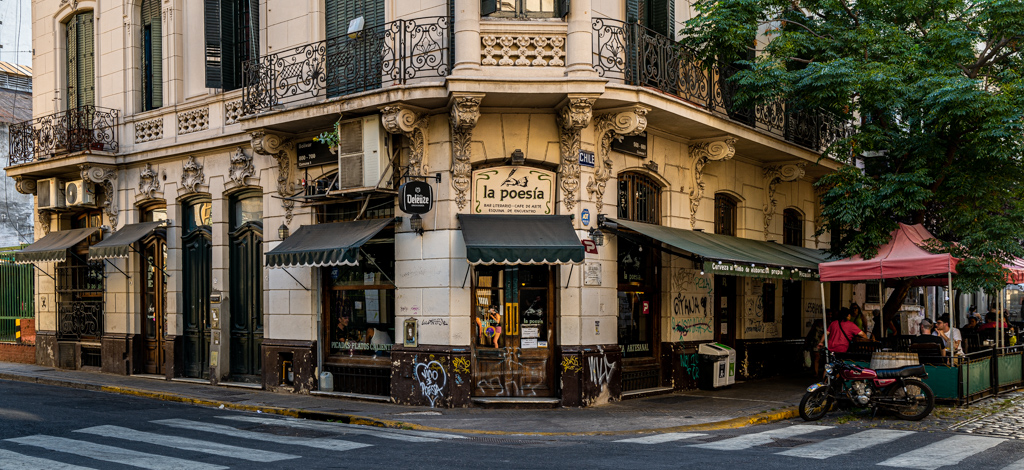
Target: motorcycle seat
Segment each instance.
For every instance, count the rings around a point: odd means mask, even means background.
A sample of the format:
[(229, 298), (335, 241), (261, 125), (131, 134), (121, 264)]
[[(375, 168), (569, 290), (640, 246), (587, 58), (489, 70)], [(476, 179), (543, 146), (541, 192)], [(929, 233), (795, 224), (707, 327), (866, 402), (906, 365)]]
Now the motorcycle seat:
[(912, 365), (898, 368), (888, 369), (880, 369), (875, 371), (878, 379), (890, 379), (902, 377), (926, 377), (925, 367), (922, 365)]

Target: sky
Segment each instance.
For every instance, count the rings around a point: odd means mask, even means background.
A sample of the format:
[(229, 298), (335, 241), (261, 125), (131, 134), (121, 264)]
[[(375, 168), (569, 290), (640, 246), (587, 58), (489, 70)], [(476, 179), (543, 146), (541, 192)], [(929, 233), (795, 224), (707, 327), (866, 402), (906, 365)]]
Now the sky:
[(2, 61), (31, 66), (31, 0), (0, 0), (0, 61)]

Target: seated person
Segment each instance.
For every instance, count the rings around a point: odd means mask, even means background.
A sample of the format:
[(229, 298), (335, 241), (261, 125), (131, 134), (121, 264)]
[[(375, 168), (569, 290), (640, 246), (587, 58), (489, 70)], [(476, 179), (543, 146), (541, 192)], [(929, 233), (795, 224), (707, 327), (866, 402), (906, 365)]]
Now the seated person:
[(916, 336), (911, 339), (911, 344), (925, 344), (929, 343), (936, 344), (942, 347), (943, 341), (934, 332), (934, 326), (929, 319), (925, 319), (920, 322), (920, 335)]
[(1001, 325), (998, 324), (996, 320), (997, 315), (995, 311), (989, 311), (985, 316), (985, 322), (978, 327), (978, 331), (982, 331), (990, 329), (996, 329), (998, 325), (998, 327), (1005, 329), (1009, 327), (1005, 320), (1001, 322)]

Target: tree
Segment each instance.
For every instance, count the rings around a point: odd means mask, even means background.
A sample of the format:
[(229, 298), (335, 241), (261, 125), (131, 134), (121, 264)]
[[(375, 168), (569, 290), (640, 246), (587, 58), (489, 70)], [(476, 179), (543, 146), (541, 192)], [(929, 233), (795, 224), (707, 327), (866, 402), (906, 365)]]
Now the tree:
[[(1002, 288), (1002, 263), (1024, 253), (1021, 242), (1024, 225), (1024, 140), (1024, 86), (1021, 50), (1024, 46), (1024, 2), (1017, 0), (697, 0), (694, 5), (700, 14), (685, 25), (682, 43), (708, 64), (721, 57), (735, 57), (737, 49), (756, 48), (757, 59), (743, 62), (743, 69), (732, 77), (740, 89), (735, 99), (742, 106), (784, 99), (790, 112), (818, 108), (841, 116), (850, 122), (850, 133), (829, 146), (823, 155), (848, 164), (817, 182), (822, 204), (823, 230), (831, 233), (831, 253), (841, 256), (860, 254), (870, 258), (900, 222), (924, 224), (941, 242), (929, 248), (961, 257), (955, 288), (967, 290)], [(886, 304), (886, 316), (896, 311), (910, 287), (906, 282)], [(748, 38), (757, 33), (762, 40), (753, 45)]]

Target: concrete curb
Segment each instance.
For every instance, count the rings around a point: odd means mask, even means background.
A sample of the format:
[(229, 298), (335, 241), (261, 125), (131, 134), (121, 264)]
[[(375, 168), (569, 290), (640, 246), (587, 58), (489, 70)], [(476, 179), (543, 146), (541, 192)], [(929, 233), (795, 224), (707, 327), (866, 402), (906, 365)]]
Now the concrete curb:
[(264, 405), (247, 405), (209, 399), (190, 397), (168, 392), (160, 392), (131, 387), (109, 386), (68, 380), (34, 377), (5, 373), (0, 373), (0, 380), (6, 380), (118, 394), (122, 395), (209, 407), (270, 414), (321, 421), (328, 421), (385, 428), (480, 435), (559, 436), (607, 436), (734, 429), (759, 424), (766, 424), (793, 418), (799, 416), (797, 408), (793, 407), (720, 421), (699, 424), (670, 427), (612, 431), (566, 432), (534, 432), (441, 428), (394, 420), (381, 419), (352, 414), (308, 410), (299, 408), (287, 408)]

